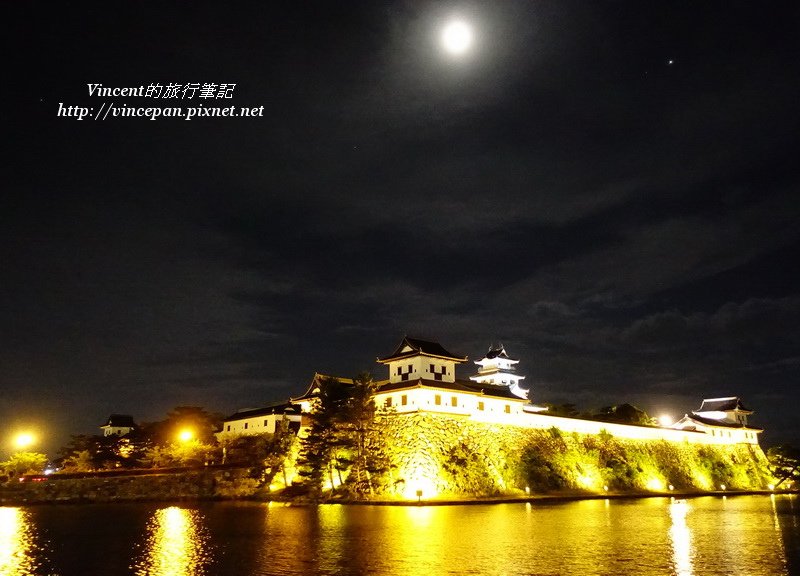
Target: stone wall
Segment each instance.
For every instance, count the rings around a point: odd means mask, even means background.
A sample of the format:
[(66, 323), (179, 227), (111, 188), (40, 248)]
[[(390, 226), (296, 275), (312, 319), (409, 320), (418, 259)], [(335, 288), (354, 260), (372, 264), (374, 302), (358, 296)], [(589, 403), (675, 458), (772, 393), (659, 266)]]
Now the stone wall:
[(669, 492), (670, 485), (679, 490), (765, 489), (774, 481), (769, 473), (765, 455), (757, 444), (704, 445), (686, 441), (644, 440), (617, 437), (603, 430), (598, 434), (582, 434), (553, 428), (545, 430), (480, 422), (454, 416), (422, 412), (384, 417), (381, 428), (393, 466), (388, 483), (390, 493), (410, 499), (455, 496), (484, 496), (521, 495), (551, 491), (622, 492)]
[(46, 502), (98, 502), (155, 500), (159, 501), (246, 497), (252, 497), (258, 493), (258, 481), (249, 477), (249, 469), (183, 471), (166, 474), (60, 479), (57, 475), (40, 482), (11, 482), (0, 487), (0, 504), (11, 504)]

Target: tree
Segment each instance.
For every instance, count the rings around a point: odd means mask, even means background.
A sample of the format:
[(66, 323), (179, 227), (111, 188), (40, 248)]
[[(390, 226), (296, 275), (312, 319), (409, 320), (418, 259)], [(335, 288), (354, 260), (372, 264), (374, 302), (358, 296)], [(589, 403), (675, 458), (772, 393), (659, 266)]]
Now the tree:
[(545, 405), (548, 409), (545, 414), (554, 416), (569, 417), (578, 417), (579, 413), (574, 404), (554, 404), (546, 403)]
[(341, 416), (350, 398), (350, 386), (334, 378), (320, 379), (317, 396), (314, 400), (309, 416), (310, 424), (307, 436), (301, 440), (301, 448), (298, 462), (301, 467), (299, 474), (306, 478), (312, 494), (316, 499), (322, 494), (323, 480), (327, 474), (331, 486), (334, 486), (334, 471), (336, 471), (341, 484), (341, 448), (343, 448), (343, 440), (339, 427)]
[(265, 482), (271, 482), (275, 475), (280, 471), (283, 475), (283, 485), (288, 487), (288, 480), (286, 472), (286, 459), (288, 458), (295, 440), (295, 434), (290, 430), (288, 419), (282, 419), (276, 426), (275, 433), (271, 436), (264, 464), (265, 468), (264, 475)]
[(216, 444), (215, 432), (221, 427), (222, 415), (210, 413), (201, 407), (191, 406), (178, 406), (169, 411), (164, 421), (148, 424), (144, 427), (145, 431), (152, 439), (155, 444), (166, 445), (175, 441), (182, 430), (190, 430), (194, 438), (203, 444)]
[(41, 474), (47, 464), (48, 459), (45, 454), (34, 452), (19, 452), (12, 455), (8, 461), (0, 463), (0, 468), (2, 468), (5, 474), (10, 477), (28, 474)]
[(377, 389), (377, 385), (369, 373), (362, 373), (354, 379), (354, 385), (350, 391), (350, 396), (339, 418), (343, 434), (342, 445), (351, 448), (353, 452), (350, 471), (351, 486), (356, 494), (362, 494), (367, 491), (373, 495), (374, 489), (371, 474), (381, 468), (376, 460), (374, 451), (370, 449), (369, 443), (370, 437), (375, 431), (375, 419), (376, 407), (374, 401), (374, 395)]
[(93, 471), (95, 467), (92, 453), (88, 450), (78, 450), (65, 457), (61, 461), (61, 467), (64, 472), (86, 472)]
[(772, 474), (779, 479), (776, 487), (787, 481), (794, 481), (800, 479), (800, 450), (790, 445), (785, 444), (769, 448), (767, 451), (767, 457), (769, 461)]
[(319, 383), (319, 392), (309, 417), (310, 424), (307, 436), (301, 440), (301, 450), (298, 462), (301, 466), (300, 474), (306, 478), (313, 494), (317, 497), (321, 494), (326, 475), (331, 487), (340, 486), (357, 496), (375, 493), (375, 475), (387, 471), (389, 459), (385, 454), (380, 422), (376, 418), (376, 408), (373, 397), (378, 387), (369, 373), (362, 373), (353, 380), (353, 384), (346, 384), (332, 378), (325, 379)]
[(595, 420), (624, 424), (643, 425), (655, 425), (656, 421), (652, 418), (644, 411), (628, 403), (624, 403), (619, 405), (604, 407), (590, 417)]
[(350, 448), (352, 454), (348, 486), (353, 493), (358, 496), (375, 493), (375, 476), (384, 473), (389, 467), (389, 459), (386, 453), (383, 432), (384, 420), (376, 418), (375, 393), (378, 388), (370, 373), (364, 372), (356, 377), (350, 390), (350, 397), (341, 416), (341, 423), (344, 440), (342, 444)]
[(145, 453), (151, 444), (146, 434), (137, 429), (124, 436), (112, 435), (107, 436), (99, 435), (75, 435), (71, 436), (70, 442), (59, 450), (59, 456), (56, 461), (59, 467), (67, 471), (84, 471), (110, 469), (122, 467), (134, 467), (140, 465)]

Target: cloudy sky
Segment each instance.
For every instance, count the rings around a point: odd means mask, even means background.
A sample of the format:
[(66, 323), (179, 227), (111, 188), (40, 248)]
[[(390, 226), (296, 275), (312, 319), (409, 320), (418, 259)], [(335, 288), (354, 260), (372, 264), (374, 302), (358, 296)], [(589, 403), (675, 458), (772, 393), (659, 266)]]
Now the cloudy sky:
[[(7, 180), (0, 204), (0, 416), (4, 434), (16, 426), (39, 425), (51, 449), (65, 443), (69, 433), (92, 433), (110, 412), (130, 413), (139, 421), (155, 421), (176, 405), (199, 405), (224, 414), (302, 392), (315, 371), (349, 376), (364, 370), (385, 376), (375, 357), (389, 353), (405, 334), (434, 340), (475, 360), (498, 340), (517, 358), (538, 402), (573, 402), (584, 410), (627, 401), (678, 417), (707, 397), (739, 395), (754, 411), (767, 443), (800, 439), (796, 413), (800, 367), (800, 201), (798, 157), (798, 8), (729, 2), (510, 1), (496, 2), (259, 2), (244, 11), (220, 4), (73, 4), (56, 9), (27, 3), (10, 36), (16, 51), (6, 78)], [(205, 106), (263, 107), (263, 116), (251, 118), (113, 118), (97, 121), (58, 116), (59, 106), (197, 106), (199, 101), (89, 96), (87, 83), (115, 87), (196, 83), (236, 83), (231, 99), (204, 101)], [(459, 56), (442, 49), (440, 31), (454, 18), (472, 25), (473, 44)]]

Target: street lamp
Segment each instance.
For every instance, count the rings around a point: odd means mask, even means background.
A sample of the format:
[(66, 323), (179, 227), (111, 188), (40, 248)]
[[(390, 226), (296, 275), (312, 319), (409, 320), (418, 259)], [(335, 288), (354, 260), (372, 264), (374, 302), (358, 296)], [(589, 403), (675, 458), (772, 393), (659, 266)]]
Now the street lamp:
[(19, 450), (23, 450), (29, 447), (35, 443), (36, 439), (32, 433), (26, 432), (19, 432), (14, 438), (13, 442), (15, 447)]
[(178, 439), (182, 442), (188, 442), (194, 438), (194, 433), (191, 429), (185, 428), (180, 431), (178, 435)]

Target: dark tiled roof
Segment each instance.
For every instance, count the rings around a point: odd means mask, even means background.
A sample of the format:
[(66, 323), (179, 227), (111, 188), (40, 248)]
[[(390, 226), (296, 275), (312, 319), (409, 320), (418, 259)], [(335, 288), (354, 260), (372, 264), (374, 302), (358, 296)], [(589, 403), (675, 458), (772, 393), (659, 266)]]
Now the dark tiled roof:
[(524, 400), (511, 392), (509, 387), (501, 385), (500, 386), (485, 384), (479, 384), (475, 382), (470, 382), (467, 386), (476, 392), (489, 396), (520, 400)]
[(519, 401), (524, 400), (512, 394), (507, 386), (494, 386), (485, 384), (481, 385), (467, 380), (458, 380), (455, 382), (447, 382), (425, 379), (416, 379), (403, 382), (389, 383), (380, 384), (378, 391), (380, 393), (414, 388), (418, 386), (478, 394), (494, 397), (517, 400)]
[(279, 414), (300, 414), (300, 409), (298, 406), (284, 402), (279, 403), (274, 403), (261, 408), (241, 410), (223, 420), (225, 422), (226, 422), (264, 415)]
[(739, 429), (760, 430), (760, 429), (742, 425), (743, 424), (737, 423), (732, 423), (699, 416), (695, 413), (692, 413), (692, 415), (687, 417), (690, 419), (706, 425), (723, 427)]
[(748, 408), (744, 407), (739, 397), (731, 397), (728, 398), (704, 399), (700, 408), (697, 412), (716, 411), (727, 411), (738, 410), (744, 412), (751, 412)]
[(332, 378), (343, 384), (350, 385), (354, 384), (353, 380), (349, 378), (336, 377), (318, 373), (315, 373), (309, 385), (304, 393), (299, 396), (290, 398), (290, 402), (297, 402), (306, 399), (316, 397), (315, 389), (319, 387), (320, 381), (328, 378)]
[(131, 415), (115, 414), (111, 414), (106, 421), (101, 427), (109, 426), (112, 427), (126, 427), (135, 428), (136, 426), (133, 419)]
[[(450, 359), (459, 362), (463, 362), (467, 360), (466, 356), (455, 355), (446, 350), (438, 342), (432, 342), (413, 338), (405, 337), (393, 353), (387, 356), (378, 358), (378, 362), (387, 362), (393, 360), (405, 358), (420, 354)], [(403, 352), (404, 347), (410, 347), (412, 350)]]
[(491, 346), (485, 357), (488, 359), (501, 358), (505, 359), (514, 360), (508, 356), (503, 345), (498, 348), (492, 348)]

